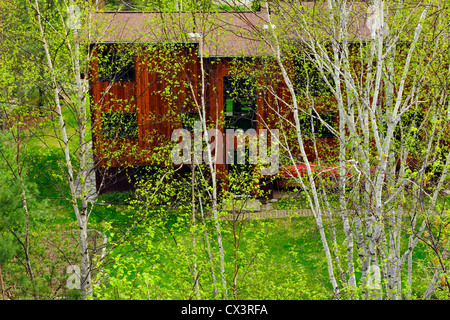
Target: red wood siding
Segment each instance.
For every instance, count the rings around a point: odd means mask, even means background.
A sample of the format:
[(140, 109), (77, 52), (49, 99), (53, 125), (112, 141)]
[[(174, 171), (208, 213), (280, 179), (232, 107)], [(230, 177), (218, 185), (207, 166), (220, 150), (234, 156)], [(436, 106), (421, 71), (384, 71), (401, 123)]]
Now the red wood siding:
[[(95, 59), (92, 65), (90, 78), (91, 86), (91, 105), (95, 154), (101, 166), (119, 166), (162, 164), (170, 165), (170, 151), (168, 147), (173, 130), (182, 127), (179, 116), (181, 112), (197, 112), (196, 103), (200, 104), (200, 64), (195, 46), (181, 46), (165, 47), (143, 47), (136, 49), (135, 64), (135, 81), (120, 81), (112, 84), (106, 81), (98, 81), (98, 64)], [(207, 74), (205, 81), (207, 85), (205, 92), (207, 108), (208, 124), (224, 133), (223, 95), (223, 77), (231, 74), (232, 59), (228, 58), (204, 59), (204, 67)], [(257, 129), (264, 128), (263, 121), (271, 129), (277, 129), (288, 128), (295, 145), (295, 131), (286, 121), (294, 121), (292, 110), (274, 97), (269, 91), (257, 92)], [(119, 112), (137, 112), (138, 139), (103, 139), (100, 120), (101, 113), (110, 111)], [(277, 95), (288, 101), (290, 95), (282, 81), (276, 82), (281, 76), (274, 66), (268, 75), (258, 81), (272, 81), (271, 86)], [(337, 156), (337, 139), (333, 138), (318, 139), (317, 149), (319, 155), (330, 155)], [(329, 98), (322, 98), (317, 101), (317, 111), (332, 111), (333, 100)], [(306, 141), (306, 149), (311, 161), (316, 161), (316, 156), (312, 141)], [(225, 178), (227, 171), (227, 165), (219, 165), (219, 178)], [(196, 96), (194, 100), (190, 87), (183, 87), (182, 82), (191, 84)], [(286, 117), (282, 127), (277, 112)], [(334, 125), (338, 126), (338, 116)]]

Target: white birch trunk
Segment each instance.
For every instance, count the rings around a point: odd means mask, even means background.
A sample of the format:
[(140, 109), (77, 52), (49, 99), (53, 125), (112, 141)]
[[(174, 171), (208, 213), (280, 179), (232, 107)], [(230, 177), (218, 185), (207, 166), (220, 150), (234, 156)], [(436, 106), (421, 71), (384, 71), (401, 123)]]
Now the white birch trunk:
[[(207, 161), (209, 166), (209, 170), (211, 174), (211, 192), (209, 192), (211, 200), (211, 208), (215, 225), (219, 252), (220, 266), (219, 266), (222, 283), (223, 293), (223, 298), (227, 299), (228, 295), (227, 290), (227, 284), (225, 270), (225, 261), (219, 214), (217, 199), (217, 170), (216, 161), (213, 161), (212, 152), (209, 140), (210, 138), (208, 132), (207, 122), (208, 116), (206, 110), (206, 96), (205, 98), (206, 90), (206, 74), (204, 66), (203, 41), (205, 34), (199, 34), (199, 47), (201, 87), (200, 102), (198, 102), (196, 92), (191, 84), (191, 90), (192, 96), (199, 112), (201, 124), (201, 129), (204, 133), (201, 138), (206, 142), (207, 149), (206, 151)], [(195, 168), (203, 158), (201, 151), (201, 142), (198, 146), (196, 141), (194, 141), (194, 155), (199, 151), (199, 155), (195, 155), (192, 165)], [(217, 144), (215, 150), (219, 150)]]
[[(311, 206), (312, 212), (319, 230), (321, 240), (324, 250), (327, 262), (329, 279), (332, 286), (335, 297), (339, 299), (340, 297), (340, 290), (335, 277), (333, 264), (330, 251), (324, 229), (322, 218), (322, 212), (319, 201), (319, 197), (316, 189), (310, 163), (306, 154), (303, 142), (302, 132), (300, 126), (299, 116), (298, 112), (299, 112), (295, 90), (282, 62), (280, 49), (276, 34), (272, 28), (270, 28), (272, 36), (274, 40), (274, 45), (271, 46), (277, 62), (282, 74), (283, 79), (289, 91), (292, 102), (292, 107), (297, 135), (297, 141), (301, 154), (302, 159), (306, 166), (310, 189), (311, 187), (311, 197), (308, 197)], [(271, 18), (271, 14), (267, 10), (267, 18), (269, 25), (272, 25)], [(266, 1), (266, 7), (268, 7), (268, 2)], [(293, 162), (295, 165), (295, 160), (291, 159)], [(301, 175), (297, 172), (298, 176)]]
[(92, 295), (90, 257), (89, 259), (88, 246), (87, 225), (88, 221), (87, 210), (87, 204), (86, 179), (87, 175), (86, 160), (86, 146), (85, 135), (86, 115), (85, 102), (83, 88), (80, 77), (79, 58), (79, 45), (77, 42), (77, 33), (76, 29), (74, 30), (75, 44), (74, 56), (72, 61), (73, 65), (79, 102), (78, 115), (80, 150), (80, 178), (82, 186), (81, 205), (79, 209), (77, 201), (78, 197), (74, 179), (74, 172), (70, 154), (69, 141), (65, 125), (65, 120), (62, 114), (62, 110), (59, 95), (61, 91), (57, 79), (56, 74), (49, 47), (42, 23), (42, 16), (39, 7), (39, 2), (35, 0), (34, 7), (36, 11), (37, 15), (41, 39), (44, 49), (53, 87), (54, 95), (55, 109), (59, 124), (59, 129), (62, 136), (62, 147), (65, 158), (65, 165), (67, 169), (68, 181), (71, 195), (72, 205), (80, 230), (80, 238), (79, 238), (81, 261), (81, 288), (83, 300)]

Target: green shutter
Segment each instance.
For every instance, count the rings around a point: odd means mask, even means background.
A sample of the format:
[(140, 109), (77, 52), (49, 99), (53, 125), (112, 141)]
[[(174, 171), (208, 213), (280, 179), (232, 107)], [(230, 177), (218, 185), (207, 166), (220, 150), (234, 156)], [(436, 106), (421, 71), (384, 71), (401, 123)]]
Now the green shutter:
[(233, 112), (233, 100), (231, 99), (227, 99), (226, 102), (226, 112)]

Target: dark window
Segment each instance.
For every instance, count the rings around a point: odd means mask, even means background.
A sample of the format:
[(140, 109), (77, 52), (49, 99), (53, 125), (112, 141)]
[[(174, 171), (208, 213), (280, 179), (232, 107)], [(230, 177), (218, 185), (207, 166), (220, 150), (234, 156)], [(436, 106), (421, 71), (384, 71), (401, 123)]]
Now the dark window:
[(239, 77), (225, 76), (223, 79), (223, 87), (224, 91), (223, 96), (224, 104), (225, 126), (228, 129), (239, 129), (246, 130), (252, 128), (256, 128), (256, 94), (254, 85), (251, 79)]
[(134, 172), (134, 176), (137, 181), (143, 180), (147, 180), (158, 177), (159, 173), (163, 172), (162, 171), (162, 168), (160, 166), (156, 165), (135, 165), (134, 167), (133, 165)]
[[(302, 135), (306, 138), (311, 138), (314, 131), (314, 137), (323, 138), (331, 138), (335, 136), (328, 126), (328, 124), (331, 128), (335, 128), (335, 113), (318, 113), (322, 121), (318, 118), (317, 114), (309, 115), (311, 114), (303, 114), (299, 117), (300, 127), (302, 131)], [(325, 122), (327, 125), (326, 125), (322, 122)]]
[[(410, 111), (403, 114), (400, 121), (397, 125), (394, 130), (394, 136), (395, 140), (400, 141), (402, 140), (402, 137), (406, 137), (411, 132), (411, 128), (413, 127), (418, 128), (422, 125), (424, 118), (424, 116), (422, 112), (416, 111)], [(384, 125), (385, 129), (388, 126)]]
[(227, 154), (233, 152), (234, 154), (233, 163), (228, 164), (228, 169), (229, 173), (233, 173), (239, 176), (244, 173), (246, 173), (251, 172), (252, 168), (252, 166), (250, 163), (249, 153), (249, 149), (248, 148), (244, 149), (244, 163), (238, 163), (238, 149), (231, 149), (227, 150)]
[(99, 81), (134, 81), (135, 79), (134, 56), (129, 53), (125, 50), (119, 50), (115, 48), (102, 48), (99, 52), (98, 58), (99, 74)]
[[(335, 114), (333, 113), (320, 113), (320, 118), (323, 120), (316, 119), (316, 133), (319, 137), (324, 138), (328, 138), (335, 137), (331, 129), (330, 131), (330, 127), (334, 129), (335, 127)], [(328, 125), (326, 125), (321, 121), (323, 121)]]
[(102, 113), (102, 130), (103, 138), (107, 139), (122, 138), (137, 138), (138, 134), (137, 125), (137, 113), (132, 113), (108, 112), (110, 113)]
[[(318, 68), (315, 64), (313, 60), (304, 57), (296, 60), (295, 63), (295, 76), (294, 80), (296, 89), (296, 93), (299, 95), (304, 96), (308, 93), (312, 96), (330, 96), (331, 92), (330, 88), (321, 74)], [(332, 86), (334, 82), (330, 74), (324, 70), (326, 78)]]
[(194, 130), (194, 125), (196, 121), (200, 121), (200, 116), (198, 113), (190, 112), (192, 113), (186, 112), (188, 113), (182, 113), (180, 114), (181, 120), (182, 128), (188, 130), (189, 132), (193, 132)]

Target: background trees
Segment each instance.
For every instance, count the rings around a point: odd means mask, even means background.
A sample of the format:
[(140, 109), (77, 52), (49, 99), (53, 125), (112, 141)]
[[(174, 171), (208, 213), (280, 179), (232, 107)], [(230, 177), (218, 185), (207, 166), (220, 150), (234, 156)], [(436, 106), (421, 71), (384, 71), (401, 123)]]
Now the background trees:
[[(89, 135), (86, 128), (88, 116), (86, 110), (87, 88), (81, 79), (82, 73), (86, 74), (89, 59), (84, 50), (80, 50), (80, 41), (78, 31), (83, 21), (75, 21), (82, 12), (73, 14), (69, 9), (76, 3), (65, 3), (21, 1), (18, 5), (2, 1), (3, 25), (2, 60), (10, 62), (2, 64), (2, 77), (3, 81), (2, 102), (5, 125), (10, 130), (17, 130), (15, 134), (18, 147), (24, 142), (21, 137), (25, 135), (33, 139), (52, 152), (62, 169), (57, 177), (67, 184), (68, 188), (60, 186), (61, 196), (67, 197), (78, 221), (81, 259), (81, 286), (84, 296), (89, 295), (90, 262), (87, 246), (87, 223), (90, 212), (88, 208), (87, 177), (90, 169), (87, 165), (87, 159)], [(47, 122), (48, 117), (57, 120), (54, 127), (43, 134), (52, 134), (53, 141), (40, 133), (39, 122)], [(17, 163), (18, 170), (16, 177), (20, 183), (24, 201), (26, 200), (25, 190), (27, 181), (21, 177), (21, 164)], [(91, 7), (79, 4), (78, 9), (86, 10)], [(69, 125), (73, 118), (76, 126), (72, 131)], [(50, 183), (57, 183), (54, 176), (49, 178)], [(79, 176), (80, 188), (76, 186), (76, 176)], [(25, 201), (23, 208), (28, 215)], [(29, 148), (21, 148), (29, 152)]]
[[(3, 124), (0, 173), (2, 217), (0, 266), (3, 277), (2, 295), (11, 296), (14, 270), (22, 270), (30, 282), (23, 281), (22, 296), (39, 298), (66, 293), (58, 289), (44, 295), (45, 279), (56, 275), (36, 257), (53, 255), (44, 249), (43, 225), (55, 227), (58, 235), (69, 234), (71, 229), (79, 229), (79, 237), (66, 246), (79, 251), (82, 297), (91, 296), (90, 276), (96, 270), (94, 298), (340, 298), (386, 298), (391, 299), (440, 296), (448, 293), (447, 259), (448, 217), (446, 199), (449, 153), (447, 142), (449, 54), (448, 45), (448, 5), (444, 2), (373, 1), (370, 7), (358, 2), (327, 0), (312, 3), (273, 1), (262, 5), (271, 9), (258, 12), (266, 27), (250, 24), (251, 36), (258, 39), (270, 53), (265, 59), (233, 59), (232, 74), (251, 79), (274, 118), (259, 118), (268, 129), (279, 128), (282, 165), (304, 164), (307, 175), (295, 169), (292, 177), (297, 186), (290, 198), (280, 200), (276, 207), (294, 206), (290, 219), (279, 221), (244, 221), (245, 201), (236, 199), (236, 195), (254, 196), (254, 187), (262, 177), (241, 172), (229, 177), (229, 188), (221, 193), (220, 170), (212, 160), (201, 164), (194, 157), (187, 175), (179, 175), (185, 167), (161, 167), (146, 173), (131, 198), (114, 205), (94, 206), (98, 194), (89, 193), (89, 145), (91, 138), (89, 114), (96, 106), (90, 103), (82, 76), (89, 74), (88, 66), (94, 58), (81, 40), (81, 34), (91, 29), (86, 21), (93, 8), (85, 3), (58, 3), (51, 1), (21, 1), (17, 7), (2, 1), (2, 34), (0, 86)], [(175, 54), (180, 49), (162, 38), (159, 48), (139, 48), (129, 54), (158, 56), (164, 64), (142, 60), (142, 68), (152, 68), (166, 85), (159, 93), (170, 108), (170, 116), (181, 122), (177, 108), (182, 100), (198, 113), (203, 134), (219, 124), (207, 122), (207, 79), (211, 60), (202, 52), (208, 23), (214, 23), (215, 16), (207, 12), (210, 2), (185, 2), (182, 10), (196, 12), (195, 26), (198, 31), (198, 74), (179, 80), (175, 75), (187, 73), (188, 63)], [(168, 164), (173, 141), (165, 141), (148, 160)], [(181, 2), (127, 2), (127, 8), (154, 5), (169, 10), (179, 8)], [(324, 286), (313, 286), (305, 274), (314, 275), (315, 269), (325, 271)], [(74, 15), (66, 11), (72, 4), (80, 8), (80, 30)], [(108, 236), (95, 242), (88, 234), (93, 228)], [(306, 208), (310, 209), (314, 220), (297, 216)], [(68, 275), (61, 275), (55, 287), (64, 288)], [(209, 133), (202, 137), (204, 146), (212, 147)], [(63, 256), (72, 264), (71, 251), (61, 250)], [(237, 208), (234, 216), (228, 217), (227, 205)], [(213, 150), (206, 148), (205, 159), (213, 159)], [(99, 199), (105, 202), (118, 200), (104, 196)], [(157, 120), (157, 115), (148, 115), (149, 122)], [(68, 226), (64, 233), (59, 229), (65, 222)], [(330, 174), (318, 173), (317, 165)], [(417, 285), (419, 277), (430, 279)], [(111, 92), (107, 87), (103, 94), (107, 98)], [(334, 143), (323, 143), (334, 136)], [(105, 153), (105, 160), (115, 156)], [(109, 102), (120, 102), (114, 96)]]
[[(336, 297), (350, 297), (355, 296), (396, 299), (411, 295), (412, 253), (433, 217), (440, 216), (445, 221), (447, 216), (438, 197), (447, 180), (448, 151), (440, 141), (447, 133), (447, 128), (434, 124), (442, 123), (447, 115), (447, 84), (440, 86), (431, 85), (430, 78), (437, 76), (435, 67), (440, 64), (439, 73), (448, 73), (448, 67), (441, 64), (441, 57), (448, 55), (448, 43), (439, 24), (448, 24), (447, 15), (448, 9), (443, 2), (428, 2), (414, 3), (391, 1), (375, 1), (368, 7), (361, 3), (350, 1), (320, 1), (313, 3), (297, 3), (290, 5), (280, 1), (268, 3), (273, 9), (265, 17), (270, 32), (258, 34), (270, 47), (279, 67), (279, 72), (288, 91), (285, 96), (277, 96), (279, 103), (286, 106), (292, 118), (291, 126), (295, 139), (290, 145), (286, 135), (285, 151), (296, 147), (300, 152), (300, 159), (288, 154), (291, 164), (305, 163), (307, 174), (305, 181), (301, 180), (298, 170), (295, 175), (313, 211), (327, 258), (329, 277)], [(321, 114), (325, 108), (337, 115), (339, 126), (330, 129), (339, 141), (335, 149), (323, 154), (320, 144), (320, 133), (305, 127), (300, 115), (305, 112), (316, 117), (326, 127), (326, 120)], [(329, 163), (337, 169), (336, 186), (330, 190), (322, 185), (322, 178), (315, 175), (307, 155), (310, 142), (315, 163)], [(291, 61), (308, 60), (308, 72), (301, 74), (303, 81), (297, 82), (291, 68)], [(345, 236), (343, 253), (339, 252), (335, 226), (336, 218), (342, 226)], [(325, 221), (331, 227), (330, 234), (325, 234)], [(381, 280), (379, 287), (373, 284), (375, 276)], [(405, 233), (410, 238), (406, 245), (402, 239)], [(427, 183), (432, 175), (436, 182), (431, 185)], [(324, 98), (333, 103), (324, 107)], [(441, 274), (447, 273), (446, 268), (442, 264)], [(317, 88), (325, 88), (323, 92), (317, 92)], [(278, 112), (280, 117), (285, 117), (285, 113)]]

